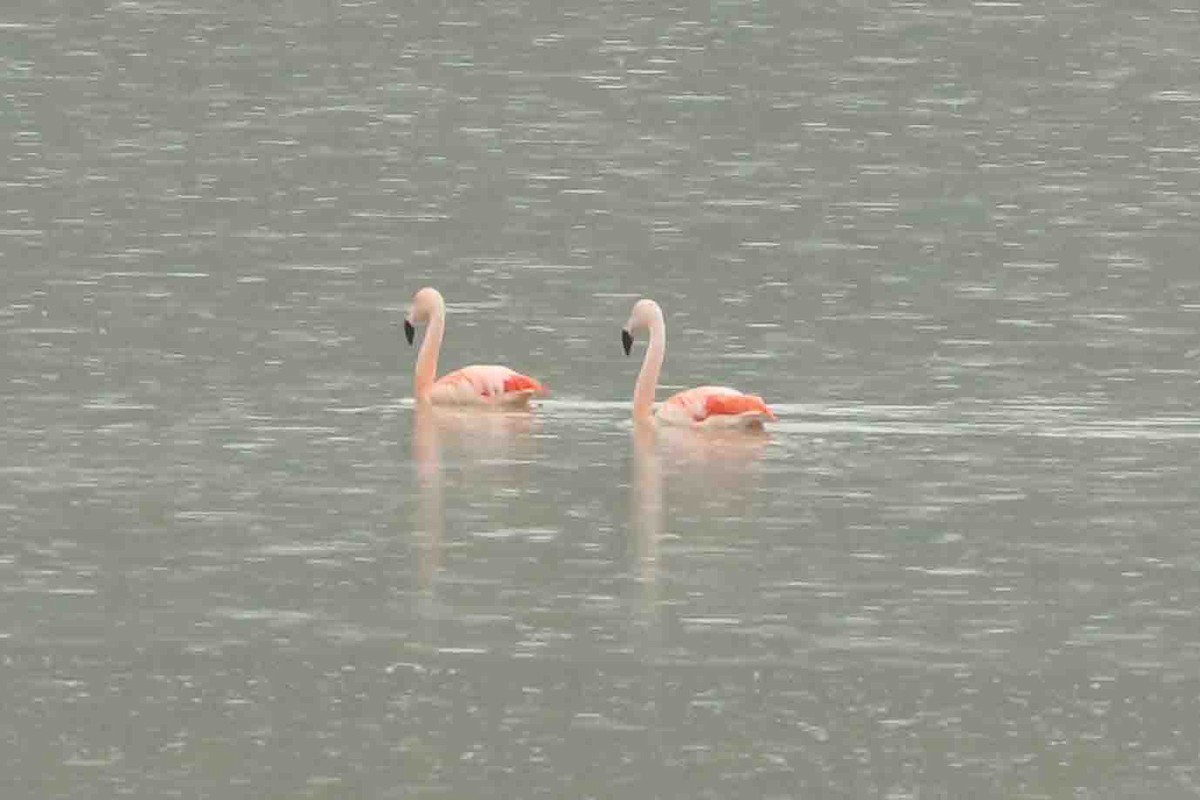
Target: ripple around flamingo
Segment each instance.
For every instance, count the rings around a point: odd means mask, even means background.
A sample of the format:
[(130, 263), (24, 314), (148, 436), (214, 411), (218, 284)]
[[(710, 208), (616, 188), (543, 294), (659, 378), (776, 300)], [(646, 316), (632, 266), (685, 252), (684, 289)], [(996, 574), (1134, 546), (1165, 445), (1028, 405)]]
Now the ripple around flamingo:
[[(990, 436), (1011, 435), (1048, 438), (1174, 440), (1200, 439), (1200, 418), (1177, 415), (1114, 417), (1103, 407), (1081, 405), (1022, 403), (998, 405), (960, 404), (901, 405), (840, 403), (776, 403), (772, 406), (780, 420), (769, 427), (773, 436), (864, 434), (903, 436)], [(628, 400), (595, 400), (562, 396), (538, 403), (549, 426), (557, 418), (601, 420), (610, 419), (627, 429), (630, 405)], [(401, 401), (401, 407), (411, 407), (411, 401)]]

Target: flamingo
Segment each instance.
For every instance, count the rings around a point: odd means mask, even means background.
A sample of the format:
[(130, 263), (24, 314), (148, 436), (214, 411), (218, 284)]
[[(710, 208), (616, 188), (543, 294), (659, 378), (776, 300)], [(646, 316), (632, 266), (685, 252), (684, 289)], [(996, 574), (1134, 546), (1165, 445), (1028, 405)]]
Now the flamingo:
[(630, 317), (622, 331), (622, 343), (627, 357), (631, 352), (634, 331), (649, 329), (649, 344), (635, 385), (633, 401), (633, 415), (636, 420), (654, 419), (661, 423), (694, 428), (761, 429), (765, 421), (778, 419), (760, 396), (746, 394), (731, 388), (719, 386), (700, 386), (677, 393), (662, 403), (654, 410), (654, 397), (665, 354), (665, 323), (661, 307), (653, 300), (641, 299), (634, 306)]
[(493, 365), (471, 365), (437, 378), (437, 364), (445, 326), (445, 300), (435, 288), (425, 287), (415, 294), (404, 324), (405, 335), (409, 345), (413, 343), (416, 323), (428, 323), (428, 328), (417, 357), (414, 373), (415, 395), (418, 404), (473, 406), (511, 410), (527, 408), (531, 397), (548, 395), (548, 389), (535, 379), (503, 366)]

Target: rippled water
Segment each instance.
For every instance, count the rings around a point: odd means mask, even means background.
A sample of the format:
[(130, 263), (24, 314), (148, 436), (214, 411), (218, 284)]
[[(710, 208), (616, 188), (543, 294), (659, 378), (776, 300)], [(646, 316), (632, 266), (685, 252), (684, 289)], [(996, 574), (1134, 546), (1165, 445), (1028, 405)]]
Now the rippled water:
[[(980, 2), (953, 8), (924, 3), (498, 4), (493, 5), (161, 3), (48, 2), (0, 12), (0, 345), (0, 709), (0, 783), (8, 797), (1193, 797), (1200, 793), (1200, 585), (1199, 414), (1200, 13), (1181, 4)], [(669, 345), (661, 392), (716, 381), (764, 394), (782, 417), (765, 437), (711, 438), (633, 428), (627, 406), (638, 363), (621, 352), (619, 327), (640, 294), (665, 306)], [(547, 381), (556, 393), (530, 417), (415, 414), (400, 318), (413, 290), (433, 282), (450, 303), (443, 367), (502, 361)]]

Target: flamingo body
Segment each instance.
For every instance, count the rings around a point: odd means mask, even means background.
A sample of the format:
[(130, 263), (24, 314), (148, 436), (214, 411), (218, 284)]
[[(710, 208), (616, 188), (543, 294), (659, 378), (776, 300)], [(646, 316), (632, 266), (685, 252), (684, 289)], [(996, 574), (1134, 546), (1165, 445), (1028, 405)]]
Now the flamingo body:
[(447, 374), (434, 382), (429, 398), (431, 402), (441, 405), (471, 406), (475, 405), (514, 408), (526, 406), (532, 397), (547, 394), (545, 387), (536, 379), (500, 365), (471, 365)]
[(464, 367), (440, 378), (436, 377), (439, 354), (445, 327), (445, 302), (438, 290), (427, 287), (417, 292), (405, 321), (405, 335), (411, 345), (415, 332), (414, 323), (427, 322), (428, 328), (421, 346), (414, 371), (415, 398), (418, 402), (462, 407), (493, 408), (512, 410), (526, 408), (532, 397), (548, 394), (547, 388), (535, 379), (504, 366), (492, 365), (475, 365)]
[(622, 333), (622, 341), (627, 355), (631, 351), (633, 339), (632, 331), (649, 330), (649, 343), (635, 386), (633, 404), (634, 419), (654, 419), (663, 424), (696, 428), (761, 429), (765, 421), (776, 420), (776, 415), (759, 396), (746, 394), (728, 387), (705, 385), (682, 391), (669, 398), (654, 409), (654, 397), (665, 354), (665, 323), (661, 308), (653, 300), (643, 299), (637, 302)]
[(760, 396), (749, 395), (728, 387), (714, 386), (700, 386), (677, 393), (658, 405), (654, 416), (661, 422), (673, 425), (712, 428), (750, 428), (760, 426), (766, 421), (773, 421), (778, 418)]

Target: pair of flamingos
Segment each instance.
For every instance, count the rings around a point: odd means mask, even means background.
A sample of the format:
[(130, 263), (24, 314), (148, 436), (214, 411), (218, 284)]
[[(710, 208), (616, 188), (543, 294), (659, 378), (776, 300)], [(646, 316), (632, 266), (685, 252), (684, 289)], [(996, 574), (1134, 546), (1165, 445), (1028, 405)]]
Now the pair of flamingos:
[[(693, 427), (758, 429), (767, 420), (775, 420), (776, 416), (760, 397), (722, 386), (700, 386), (677, 393), (654, 409), (654, 397), (665, 354), (665, 323), (661, 308), (654, 300), (642, 299), (636, 303), (622, 332), (622, 343), (627, 356), (631, 351), (634, 332), (649, 330), (649, 344), (634, 388), (633, 415), (636, 420), (653, 418), (664, 424)], [(415, 365), (415, 396), (419, 404), (431, 404), (519, 409), (527, 407), (532, 396), (547, 394), (546, 388), (535, 379), (503, 366), (472, 364), (437, 379), (437, 364), (445, 326), (445, 302), (438, 290), (426, 287), (415, 294), (405, 321), (405, 334), (409, 344), (413, 343), (416, 324), (425, 323), (428, 328)]]

